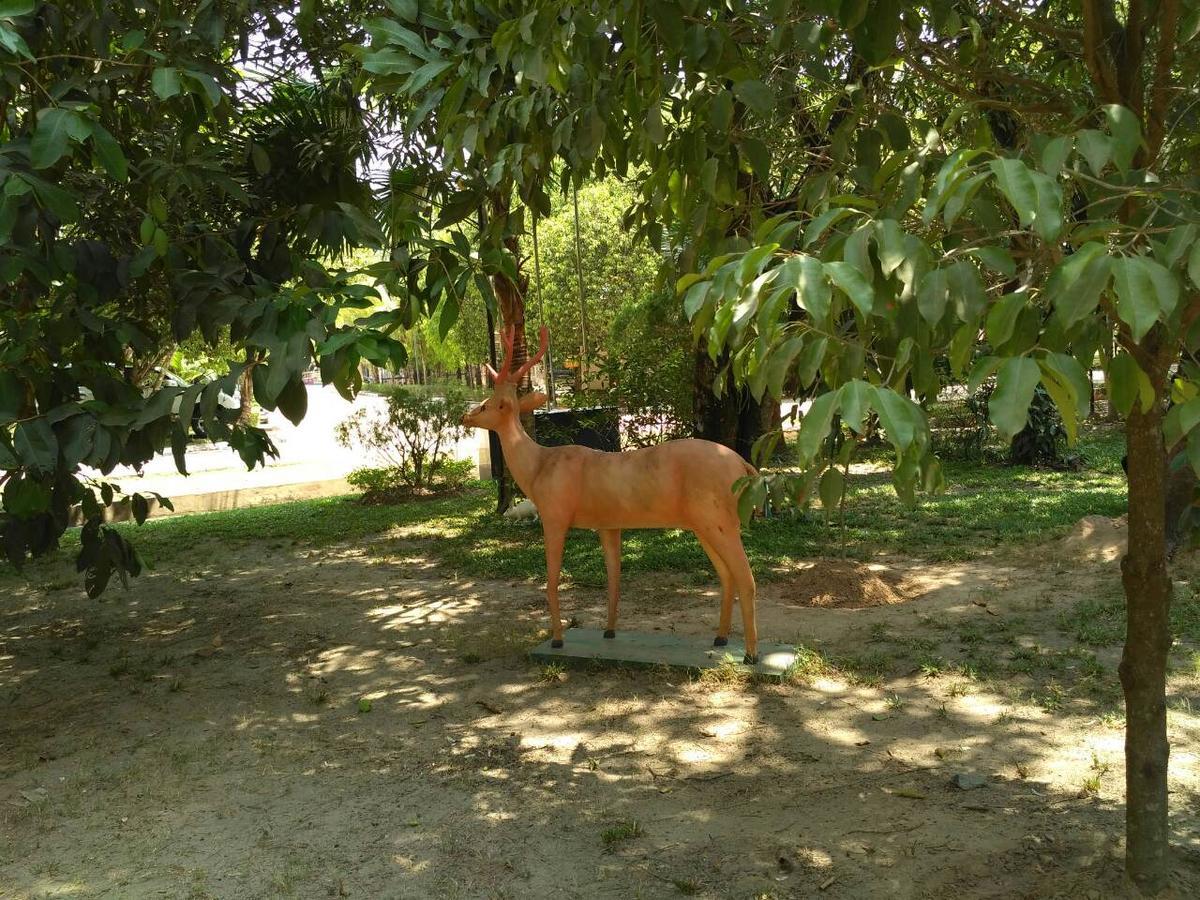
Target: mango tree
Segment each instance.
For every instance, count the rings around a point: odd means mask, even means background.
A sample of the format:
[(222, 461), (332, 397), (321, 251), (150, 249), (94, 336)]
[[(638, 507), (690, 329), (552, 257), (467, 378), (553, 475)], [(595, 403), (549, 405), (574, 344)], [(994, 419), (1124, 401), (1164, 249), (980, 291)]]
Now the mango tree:
[[(796, 367), (823, 388), (802, 421), (797, 450), (804, 477), (779, 486), (804, 498), (810, 488), (835, 503), (843, 484), (826, 451), (836, 414), (854, 435), (866, 432), (872, 411), (896, 451), (895, 484), (902, 497), (939, 483), (919, 402), (936, 398), (943, 385), (933, 361), (943, 356), (972, 389), (995, 377), (989, 412), (996, 428), (1009, 439), (1025, 426), (1031, 398), (1040, 383), (1055, 401), (1072, 438), (1089, 407), (1092, 365), (1103, 367), (1110, 397), (1125, 420), (1128, 447), (1129, 549), (1121, 567), (1127, 602), (1127, 637), (1119, 672), (1126, 699), (1127, 871), (1138, 884), (1151, 891), (1165, 886), (1168, 870), (1166, 676), (1171, 592), (1165, 534), (1166, 484), (1170, 466), (1200, 468), (1200, 230), (1194, 164), (1199, 133), (1190, 94), (1200, 60), (1188, 45), (1199, 27), (1194, 4), (1041, 4), (1037, 16), (1012, 3), (880, 5), (867, 16), (862, 3), (772, 5), (777, 27), (803, 29), (811, 56), (803, 77), (763, 66), (761, 112), (768, 121), (796, 102), (818, 115), (832, 107), (847, 111), (822, 148), (821, 189), (757, 229), (754, 248), (709, 258), (699, 271), (679, 279), (682, 303), (714, 356), (728, 350), (733, 372), (757, 391), (777, 391)], [(864, 61), (848, 102), (836, 107), (843, 84), (815, 72), (853, 73), (855, 57)]]

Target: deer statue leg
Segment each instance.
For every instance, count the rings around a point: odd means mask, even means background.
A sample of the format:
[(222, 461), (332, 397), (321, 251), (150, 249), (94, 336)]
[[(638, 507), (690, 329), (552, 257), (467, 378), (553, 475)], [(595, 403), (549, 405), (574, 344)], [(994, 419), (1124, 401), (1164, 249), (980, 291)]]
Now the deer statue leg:
[(735, 590), (733, 581), (728, 567), (715, 550), (704, 538), (697, 533), (697, 537), (710, 560), (720, 581), (722, 591), (718, 630), (713, 643), (714, 647), (726, 646), (728, 642), (728, 636), (731, 629), (732, 609)]
[(567, 529), (547, 522), (543, 519), (544, 542), (547, 567), (547, 598), (550, 616), (552, 638), (551, 647), (560, 649), (563, 645), (563, 631), (561, 619), (558, 592), (562, 558)]
[(727, 567), (737, 594), (742, 615), (745, 652), (744, 662), (751, 664), (758, 662), (755, 604), (756, 586), (741, 540), (739, 523), (735, 520), (725, 525), (719, 524), (704, 531), (703, 540), (711, 545), (716, 554), (721, 558)]
[(615, 633), (620, 595), (620, 553), (621, 531), (617, 529), (600, 529), (598, 533), (604, 554), (607, 576), (608, 605), (606, 629), (604, 633), (605, 638), (615, 638)]

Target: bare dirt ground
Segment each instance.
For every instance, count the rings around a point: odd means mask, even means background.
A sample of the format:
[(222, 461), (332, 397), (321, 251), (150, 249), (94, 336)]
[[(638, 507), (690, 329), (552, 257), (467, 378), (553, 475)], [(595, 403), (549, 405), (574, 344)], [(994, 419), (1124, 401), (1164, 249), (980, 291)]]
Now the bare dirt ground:
[[(464, 581), (418, 557), (355, 545), (317, 552), (281, 546), (197, 547), (189, 561), (95, 602), (83, 599), (63, 563), (38, 567), (28, 581), (3, 580), (0, 610), (0, 897), (513, 897), (905, 898), (1122, 896), (1122, 724), (1114, 681), (1118, 647), (1083, 653), (1060, 625), (1079, 599), (1113, 589), (1122, 530), (1107, 520), (1087, 521), (1066, 541), (983, 563), (930, 565), (889, 558), (871, 566), (824, 560), (760, 587), (760, 634), (812, 649), (792, 684), (750, 684), (725, 671), (697, 680), (674, 670), (570, 670), (534, 666), (524, 655), (546, 623), (540, 585)], [(1200, 676), (1180, 667), (1170, 689), (1175, 896), (1200, 897)], [(706, 642), (716, 619), (716, 591), (640, 575), (627, 579), (622, 627), (674, 630)], [(563, 595), (566, 611), (590, 626), (602, 620), (603, 591), (574, 589)], [(1198, 579), (1200, 562), (1181, 562), (1176, 579)], [(966, 648), (987, 674), (956, 664)]]

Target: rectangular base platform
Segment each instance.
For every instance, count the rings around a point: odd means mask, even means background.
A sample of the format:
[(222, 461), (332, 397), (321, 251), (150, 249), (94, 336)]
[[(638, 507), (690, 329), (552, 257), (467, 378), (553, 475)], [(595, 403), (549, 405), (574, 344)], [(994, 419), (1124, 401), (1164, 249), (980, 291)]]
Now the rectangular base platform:
[(564, 633), (564, 647), (554, 649), (549, 638), (530, 651), (530, 658), (540, 662), (556, 662), (566, 665), (598, 664), (620, 666), (666, 666), (685, 669), (695, 672), (731, 663), (741, 672), (783, 680), (788, 676), (796, 661), (796, 649), (788, 645), (759, 642), (759, 662), (753, 665), (743, 664), (744, 646), (741, 640), (731, 635), (727, 647), (712, 647), (712, 638), (661, 632), (647, 633), (618, 631), (613, 639), (605, 639), (601, 629), (571, 628)]

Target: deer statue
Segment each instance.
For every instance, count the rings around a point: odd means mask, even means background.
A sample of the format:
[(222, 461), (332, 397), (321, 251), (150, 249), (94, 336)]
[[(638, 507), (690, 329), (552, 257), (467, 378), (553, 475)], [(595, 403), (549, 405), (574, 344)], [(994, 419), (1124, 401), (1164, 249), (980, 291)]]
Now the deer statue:
[(541, 327), (539, 352), (515, 370), (511, 367), (515, 330), (511, 325), (503, 331), (504, 360), (499, 372), (487, 366), (494, 388), (492, 396), (463, 415), (463, 425), (497, 431), (506, 462), (518, 486), (535, 505), (543, 526), (547, 571), (547, 598), (551, 620), (552, 648), (564, 646), (558, 594), (561, 563), (567, 531), (573, 527), (597, 530), (603, 550), (608, 580), (608, 605), (605, 638), (615, 638), (620, 591), (620, 530), (632, 528), (679, 528), (693, 531), (712, 562), (722, 585), (720, 615), (714, 646), (726, 646), (730, 630), (734, 595), (739, 598), (744, 634), (746, 663), (758, 662), (755, 610), (756, 584), (742, 544), (735, 482), (757, 471), (732, 450), (717, 443), (695, 439), (677, 440), (646, 448), (621, 452), (603, 452), (580, 446), (543, 447), (532, 440), (522, 426), (520, 416), (542, 406), (547, 396), (536, 392), (519, 397), (518, 388), (525, 374), (546, 354), (549, 332)]

